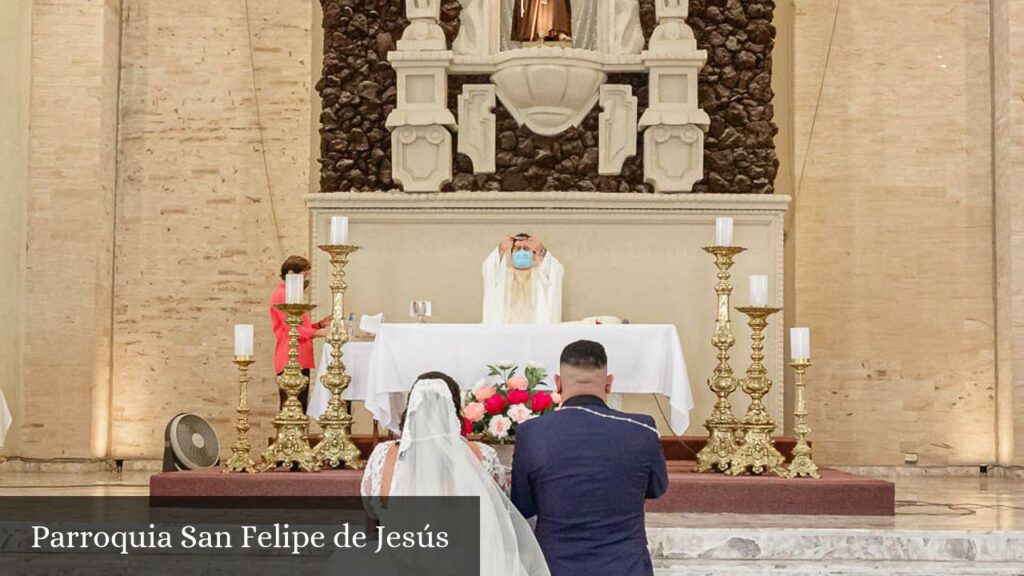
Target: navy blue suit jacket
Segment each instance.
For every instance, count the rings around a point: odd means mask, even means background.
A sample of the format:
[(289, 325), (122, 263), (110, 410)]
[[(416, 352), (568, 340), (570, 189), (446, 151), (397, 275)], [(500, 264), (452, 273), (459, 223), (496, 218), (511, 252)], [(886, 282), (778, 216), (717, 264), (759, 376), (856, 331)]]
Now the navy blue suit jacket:
[(512, 473), (511, 500), (526, 518), (536, 516), (536, 535), (553, 576), (640, 576), (653, 574), (645, 530), (644, 499), (660, 497), (667, 489), (666, 464), (653, 418), (645, 415), (628, 414), (609, 409), (597, 397), (575, 397), (565, 404), (586, 409), (565, 409), (525, 422), (517, 428)]

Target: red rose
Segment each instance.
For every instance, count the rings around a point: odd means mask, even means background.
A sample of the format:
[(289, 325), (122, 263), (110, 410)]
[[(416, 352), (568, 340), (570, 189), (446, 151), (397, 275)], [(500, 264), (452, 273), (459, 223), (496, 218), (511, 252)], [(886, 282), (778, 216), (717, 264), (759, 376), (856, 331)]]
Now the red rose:
[(467, 418), (462, 418), (462, 427), (461, 436), (469, 436), (473, 431), (473, 423)]
[(532, 411), (539, 413), (550, 408), (553, 403), (553, 400), (550, 394), (542, 391), (539, 391), (535, 393), (530, 402), (530, 407)]
[(502, 413), (507, 405), (506, 399), (498, 393), (488, 399), (484, 403), (485, 409), (488, 414), (494, 416)]
[(525, 404), (529, 399), (529, 393), (527, 390), (517, 389), (513, 389), (508, 392), (508, 399), (509, 403), (513, 405), (520, 404)]

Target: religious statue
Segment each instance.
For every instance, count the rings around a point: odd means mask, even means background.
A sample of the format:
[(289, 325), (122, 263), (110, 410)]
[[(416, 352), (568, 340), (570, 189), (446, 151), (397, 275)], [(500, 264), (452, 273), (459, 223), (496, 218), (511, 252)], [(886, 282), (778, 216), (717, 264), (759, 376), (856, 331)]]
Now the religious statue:
[(486, 324), (552, 324), (562, 322), (562, 282), (564, 275), (564, 267), (554, 256), (549, 253), (540, 240), (527, 234), (519, 234), (505, 238), (483, 263), (482, 270), (484, 289), (482, 322)]
[(572, 42), (572, 17), (570, 0), (516, 0), (513, 13), (512, 40), (522, 42)]

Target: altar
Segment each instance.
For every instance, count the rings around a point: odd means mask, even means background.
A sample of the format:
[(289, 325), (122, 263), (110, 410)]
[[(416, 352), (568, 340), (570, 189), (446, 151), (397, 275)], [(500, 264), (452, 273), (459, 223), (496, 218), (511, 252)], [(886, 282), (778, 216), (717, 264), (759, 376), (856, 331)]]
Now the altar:
[[(528, 363), (541, 364), (548, 373), (547, 384), (554, 388), (554, 375), (558, 370), (560, 354), (565, 345), (580, 339), (593, 340), (605, 345), (609, 360), (609, 373), (616, 377), (611, 391), (616, 394), (659, 394), (669, 398), (670, 428), (681, 435), (689, 426), (689, 413), (694, 403), (683, 352), (676, 326), (663, 324), (601, 325), (567, 323), (554, 325), (410, 324), (383, 324), (374, 343), (354, 342), (343, 347), (343, 358), (353, 380), (343, 399), (362, 400), (375, 419), (388, 429), (397, 432), (407, 393), (419, 374), (436, 370), (449, 374), (465, 389), (470, 389), (487, 374), (487, 365), (510, 363), (524, 368)], [(329, 347), (325, 346), (310, 400), (309, 415), (320, 416), (330, 396), (319, 381), (325, 373)]]

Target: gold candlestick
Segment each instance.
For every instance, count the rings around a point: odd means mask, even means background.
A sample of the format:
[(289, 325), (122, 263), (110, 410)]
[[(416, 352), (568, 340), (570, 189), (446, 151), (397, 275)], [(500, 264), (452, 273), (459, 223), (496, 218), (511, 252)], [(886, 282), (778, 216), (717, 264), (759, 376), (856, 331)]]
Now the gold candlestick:
[(277, 377), (278, 387), (286, 393), (286, 399), (273, 423), (276, 430), (276, 436), (270, 447), (262, 455), (262, 461), (257, 471), (266, 471), (274, 468), (281, 464), (289, 466), (293, 463), (297, 464), (302, 471), (313, 472), (320, 471), (320, 464), (315, 458), (307, 436), (309, 421), (298, 398), (298, 394), (308, 386), (309, 378), (302, 373), (302, 368), (298, 361), (298, 345), (299, 333), (298, 328), (301, 324), (303, 315), (315, 307), (306, 303), (294, 304), (275, 304), (275, 306), (287, 314), (287, 323), (290, 327), (289, 338), (289, 360), (282, 374)]
[(717, 470), (723, 471), (728, 469), (731, 460), (737, 423), (729, 398), (737, 386), (729, 360), (729, 350), (736, 341), (731, 328), (730, 309), (730, 299), (733, 288), (730, 281), (730, 271), (735, 257), (746, 249), (734, 246), (711, 246), (702, 249), (715, 257), (715, 264), (718, 269), (716, 290), (717, 298), (717, 313), (714, 333), (711, 340), (714, 347), (718, 350), (717, 355), (718, 362), (713, 372), (713, 376), (707, 380), (708, 386), (717, 398), (712, 413), (704, 425), (709, 434), (708, 442), (698, 455), (695, 471), (702, 472)]
[(793, 459), (788, 468), (789, 478), (805, 477), (820, 478), (818, 466), (813, 462), (811, 448), (807, 441), (807, 436), (812, 432), (806, 421), (807, 414), (804, 396), (805, 385), (804, 376), (806, 371), (811, 365), (811, 361), (807, 359), (796, 359), (791, 361), (789, 365), (795, 370), (796, 396), (795, 424), (794, 431), (797, 437), (797, 442), (793, 450)]
[(315, 449), (314, 458), (324, 466), (336, 467), (343, 463), (356, 470), (363, 467), (359, 450), (350, 438), (352, 418), (341, 395), (349, 386), (351, 379), (342, 360), (343, 346), (350, 340), (345, 321), (344, 295), (347, 288), (344, 269), (350, 254), (358, 250), (358, 246), (344, 245), (323, 245), (319, 248), (329, 254), (332, 268), (332, 278), (330, 286), (333, 300), (332, 311), (333, 318), (327, 340), (331, 345), (331, 360), (322, 381), (331, 394), (327, 409), (318, 421), (322, 430), (322, 439)]
[(768, 317), (780, 311), (782, 308), (760, 307), (741, 307), (736, 309), (748, 317), (748, 325), (752, 328), (751, 343), (751, 363), (741, 384), (741, 388), (750, 398), (748, 409), (738, 428), (743, 437), (739, 444), (735, 446), (728, 475), (742, 475), (749, 468), (752, 473), (759, 474), (769, 470), (785, 478), (789, 473), (783, 468), (784, 458), (774, 445), (771, 435), (775, 428), (775, 424), (764, 407), (762, 399), (772, 389), (772, 382), (763, 363), (764, 331), (768, 324)]
[(247, 433), (251, 429), (248, 419), (250, 411), (248, 405), (248, 394), (247, 389), (249, 381), (248, 370), (249, 366), (255, 362), (251, 356), (236, 356), (232, 361), (237, 365), (239, 372), (239, 401), (237, 410), (238, 416), (235, 426), (237, 437), (231, 448), (232, 456), (224, 465), (224, 473), (243, 472), (256, 473), (256, 465), (250, 454), (251, 446)]

